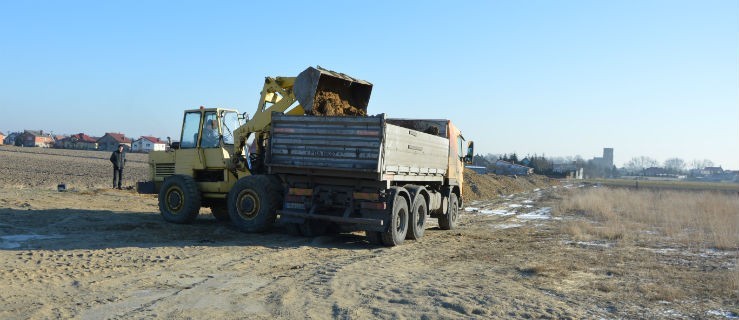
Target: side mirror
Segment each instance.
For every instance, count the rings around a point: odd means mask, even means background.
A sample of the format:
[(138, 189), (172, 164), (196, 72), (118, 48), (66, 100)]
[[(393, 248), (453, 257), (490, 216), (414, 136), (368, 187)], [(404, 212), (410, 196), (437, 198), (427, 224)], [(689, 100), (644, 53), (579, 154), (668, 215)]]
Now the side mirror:
[(474, 143), (473, 141), (469, 141), (468, 143), (467, 152), (464, 158), (464, 162), (467, 164), (471, 164), (473, 163), (474, 151)]

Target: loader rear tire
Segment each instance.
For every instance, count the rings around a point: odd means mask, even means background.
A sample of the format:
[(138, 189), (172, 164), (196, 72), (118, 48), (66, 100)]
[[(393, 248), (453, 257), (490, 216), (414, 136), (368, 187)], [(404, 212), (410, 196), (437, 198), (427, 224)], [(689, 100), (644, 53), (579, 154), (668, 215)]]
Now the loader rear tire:
[(442, 215), (438, 220), (439, 225), (440, 229), (445, 230), (451, 230), (456, 228), (459, 216), (458, 199), (455, 193), (450, 194), (449, 206), (446, 214)]
[(422, 195), (417, 195), (414, 200), (413, 206), (410, 211), (409, 223), (409, 229), (407, 233), (407, 239), (415, 240), (419, 239), (424, 236), (425, 227), (427, 216), (427, 207), (425, 199)]
[(263, 175), (255, 175), (242, 178), (238, 180), (229, 192), (227, 204), (230, 218), (233, 225), (242, 232), (254, 233), (267, 231), (272, 226), (276, 219), (276, 210), (280, 208), (282, 196), (281, 192), (282, 188), (275, 180)]
[(384, 245), (390, 247), (402, 244), (405, 240), (408, 229), (408, 205), (404, 197), (401, 196), (397, 193), (395, 193), (394, 200), (391, 213), (390, 224), (385, 232), (382, 233), (382, 241)]
[(187, 224), (193, 222), (198, 215), (201, 204), (201, 200), (197, 185), (192, 177), (181, 175), (174, 175), (165, 179), (158, 196), (160, 212), (165, 221), (180, 224)]

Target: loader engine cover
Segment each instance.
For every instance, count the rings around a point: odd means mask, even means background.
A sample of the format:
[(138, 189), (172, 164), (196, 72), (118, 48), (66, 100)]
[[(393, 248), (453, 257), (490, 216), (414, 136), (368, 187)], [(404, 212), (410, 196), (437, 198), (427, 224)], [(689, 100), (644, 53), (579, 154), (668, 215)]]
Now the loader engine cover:
[(317, 67), (318, 68), (309, 67), (297, 76), (293, 89), (294, 95), (308, 115), (331, 116), (363, 116), (367, 114), (367, 108), (372, 88), (372, 84), (366, 81), (353, 78), (344, 74)]

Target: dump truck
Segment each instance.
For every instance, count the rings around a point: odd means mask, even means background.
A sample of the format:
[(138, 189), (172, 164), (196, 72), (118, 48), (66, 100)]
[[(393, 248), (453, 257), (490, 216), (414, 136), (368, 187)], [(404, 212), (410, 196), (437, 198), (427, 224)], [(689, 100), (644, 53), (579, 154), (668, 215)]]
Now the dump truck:
[(371, 243), (393, 246), (403, 243), (405, 239), (420, 239), (423, 235), (428, 218), (437, 218), (441, 229), (454, 229), (462, 206), (463, 163), (471, 160), (474, 147), (449, 120), (425, 119), (391, 119), (384, 115), (366, 116), (372, 83), (325, 69), (309, 67), (296, 77), (266, 78), (257, 109), (253, 116), (230, 109), (202, 108), (185, 111), (180, 142), (167, 152), (151, 152), (149, 161), (153, 188), (158, 194), (160, 211), (165, 221), (188, 224), (196, 219), (201, 207), (209, 207), (217, 220), (228, 220), (243, 232), (263, 232), (280, 222), (290, 233), (311, 236), (323, 235), (327, 230), (364, 231)]
[(346, 228), (364, 230), (370, 242), (390, 246), (401, 244), (406, 239), (418, 239), (422, 237), (429, 218), (437, 218), (440, 229), (448, 230), (455, 228), (462, 205), (463, 163), (470, 160), (473, 154), (472, 143), (466, 143), (459, 130), (448, 120), (410, 119), (391, 119), (382, 114), (375, 116), (311, 117), (273, 114), (271, 144), (266, 163), (270, 175), (278, 176), (286, 191), (283, 202), (277, 213), (290, 232), (308, 235), (323, 234), (331, 222)]

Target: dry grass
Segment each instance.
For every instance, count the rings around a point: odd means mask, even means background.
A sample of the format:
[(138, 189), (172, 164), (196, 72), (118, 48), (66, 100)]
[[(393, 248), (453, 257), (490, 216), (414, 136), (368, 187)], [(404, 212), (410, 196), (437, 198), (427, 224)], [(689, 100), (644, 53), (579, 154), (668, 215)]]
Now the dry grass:
[(600, 188), (574, 192), (565, 198), (555, 210), (555, 214), (563, 215), (569, 213), (575, 213), (589, 219), (573, 221), (563, 225), (563, 231), (580, 240), (603, 239), (654, 244), (656, 242), (676, 242), (692, 248), (739, 249), (739, 197), (732, 194), (713, 192), (659, 191)]
[[(575, 190), (565, 194), (564, 198), (552, 212), (564, 218), (559, 231), (573, 239), (582, 253), (593, 252), (592, 256), (582, 255), (584, 264), (602, 273), (602, 266), (609, 266), (606, 272), (615, 276), (591, 280), (587, 288), (613, 299), (630, 299), (635, 296), (651, 301), (683, 301), (691, 299), (712, 299), (719, 297), (735, 301), (739, 293), (739, 270), (736, 266), (736, 257), (739, 250), (739, 197), (733, 193), (592, 188)], [(733, 308), (735, 304), (726, 305)]]

